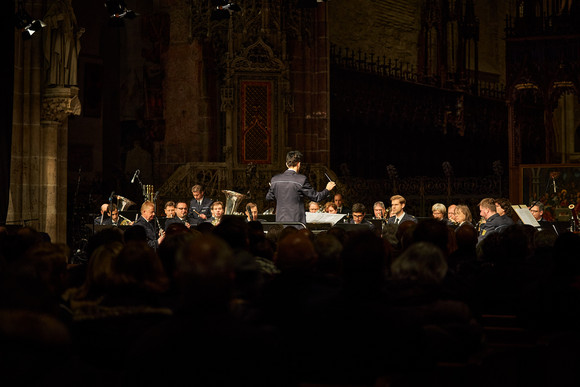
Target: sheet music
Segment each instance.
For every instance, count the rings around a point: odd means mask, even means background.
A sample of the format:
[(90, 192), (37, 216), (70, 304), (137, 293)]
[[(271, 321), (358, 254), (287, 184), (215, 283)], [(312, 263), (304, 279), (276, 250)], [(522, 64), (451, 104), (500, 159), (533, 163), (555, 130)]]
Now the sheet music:
[(306, 212), (306, 223), (329, 223), (333, 226), (345, 216), (345, 214), (340, 214), (318, 213), (314, 213)]
[(522, 204), (523, 205), (512, 205), (512, 207), (520, 219), (524, 224), (531, 225), (537, 228), (540, 228), (540, 225), (536, 219), (535, 219), (527, 206)]

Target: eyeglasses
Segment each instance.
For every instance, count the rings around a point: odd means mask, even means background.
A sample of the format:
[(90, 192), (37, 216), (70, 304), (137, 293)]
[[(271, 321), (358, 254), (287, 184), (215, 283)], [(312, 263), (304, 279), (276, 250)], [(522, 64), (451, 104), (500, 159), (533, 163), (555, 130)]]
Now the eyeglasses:
[(182, 210), (187, 210), (187, 207), (178, 207), (175, 209)]
[(539, 212), (539, 210), (530, 210), (530, 212), (535, 212), (533, 213), (538, 212)]
[(353, 218), (363, 218), (364, 216), (364, 214), (353, 214), (353, 216), (352, 214)]

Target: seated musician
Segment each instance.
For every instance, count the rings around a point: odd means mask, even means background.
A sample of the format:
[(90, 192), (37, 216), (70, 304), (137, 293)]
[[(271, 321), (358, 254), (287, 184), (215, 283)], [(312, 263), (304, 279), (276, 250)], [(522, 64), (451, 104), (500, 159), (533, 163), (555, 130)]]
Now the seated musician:
[(186, 201), (177, 201), (175, 208), (175, 217), (169, 218), (165, 221), (165, 230), (172, 224), (176, 223), (180, 223), (184, 225), (188, 228), (192, 227), (189, 222), (188, 213), (188, 207)]
[(224, 203), (220, 201), (216, 201), (212, 203), (211, 208), (211, 212), (212, 216), (205, 221), (209, 223), (210, 223), (215, 226), (217, 226), (221, 220), (224, 214), (223, 204)]
[(246, 222), (254, 221), (258, 221), (258, 208), (256, 204), (251, 202), (246, 205), (246, 209), (245, 213), (246, 217)]
[(118, 208), (116, 204), (110, 204), (108, 207), (108, 213), (109, 217), (102, 223), (105, 225), (111, 225), (116, 227), (121, 226), (126, 226), (134, 224), (128, 219), (119, 214)]
[(361, 203), (355, 203), (352, 207), (352, 218), (349, 223), (356, 224), (362, 224), (367, 225), (370, 230), (374, 230), (374, 225), (369, 221), (364, 219), (364, 218), (366, 214), (366, 207)]

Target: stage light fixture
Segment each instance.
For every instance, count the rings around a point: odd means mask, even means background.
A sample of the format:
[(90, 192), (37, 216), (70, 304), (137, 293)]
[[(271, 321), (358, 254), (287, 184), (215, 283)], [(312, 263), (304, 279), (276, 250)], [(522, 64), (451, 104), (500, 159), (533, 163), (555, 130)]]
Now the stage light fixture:
[(19, 0), (17, 12), (14, 16), (15, 27), (22, 31), (22, 39), (26, 40), (30, 39), (35, 32), (39, 31), (47, 25), (41, 20), (37, 19), (33, 19), (25, 10), (23, 2)]
[(125, 1), (121, 0), (106, 0), (104, 4), (106, 8), (110, 18), (117, 19), (125, 18), (130, 19), (134, 18), (139, 15), (134, 11), (127, 8)]
[(226, 0), (213, 0), (212, 3), (213, 7), (211, 16), (211, 20), (221, 20), (228, 19), (233, 13), (242, 11), (239, 5), (233, 2)]

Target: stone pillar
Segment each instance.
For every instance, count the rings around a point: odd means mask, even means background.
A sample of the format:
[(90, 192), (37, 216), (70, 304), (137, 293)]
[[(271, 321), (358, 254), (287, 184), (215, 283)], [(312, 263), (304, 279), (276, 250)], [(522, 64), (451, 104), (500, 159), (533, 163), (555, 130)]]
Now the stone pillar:
[(38, 190), (38, 211), (40, 230), (47, 232), (55, 242), (66, 242), (67, 198), (67, 189), (68, 115), (80, 115), (80, 103), (78, 99), (78, 88), (74, 87), (46, 88), (42, 103), (39, 155), (40, 179)]
[(288, 133), (287, 146), (291, 149), (297, 149), (303, 152), (308, 163), (317, 163), (329, 166), (330, 157), (330, 114), (329, 57), (329, 47), (326, 4), (320, 4), (314, 12), (311, 33), (312, 37), (310, 42), (296, 40), (290, 43), (289, 50), (292, 56), (291, 73), (290, 81), (293, 87), (295, 109), (288, 117)]

